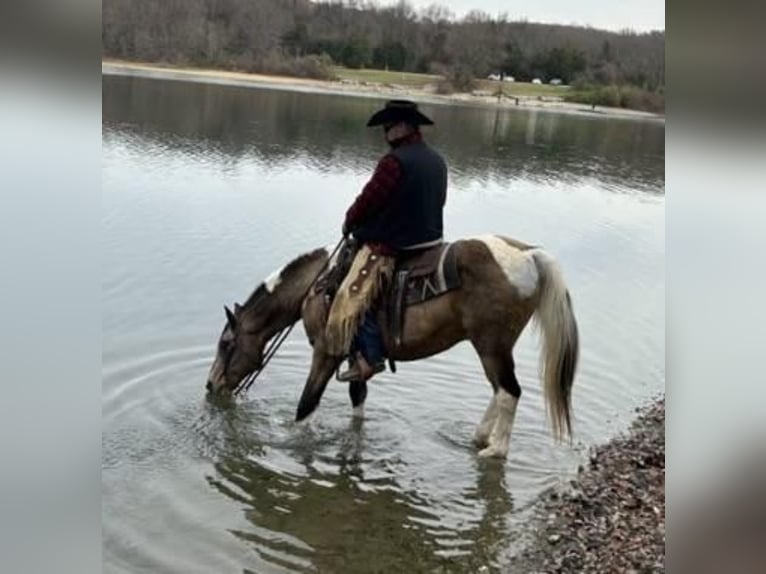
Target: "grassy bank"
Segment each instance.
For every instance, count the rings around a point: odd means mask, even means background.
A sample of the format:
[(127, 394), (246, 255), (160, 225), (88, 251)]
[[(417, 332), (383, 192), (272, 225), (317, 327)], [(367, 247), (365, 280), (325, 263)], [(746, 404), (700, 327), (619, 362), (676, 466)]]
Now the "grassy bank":
[(227, 70), (218, 68), (214, 69), (166, 63), (144, 62), (104, 59), (102, 63), (102, 73), (108, 75), (125, 75), (152, 78), (265, 88), (271, 88), (384, 99), (395, 98), (413, 99), (424, 103), (465, 104), (493, 107), (514, 107), (544, 109), (564, 113), (611, 115), (617, 117), (658, 119), (656, 115), (628, 109), (601, 107), (594, 112), (588, 107), (581, 104), (567, 102), (555, 92), (568, 90), (561, 87), (519, 83), (502, 85), (506, 98), (496, 98), (499, 82), (481, 81), (470, 92), (439, 89), (440, 77), (435, 75), (415, 74), (374, 70), (351, 70), (340, 68), (330, 70), (332, 79), (319, 79), (276, 71), (271, 74), (249, 72), (236, 68)]
[(434, 75), (370, 69), (352, 69), (336, 66), (332, 68), (333, 75), (341, 81), (388, 85), (396, 85), (419, 89), (424, 89), (426, 86), (434, 84), (440, 80), (439, 76)]
[(665, 102), (664, 93), (651, 92), (632, 86), (589, 86), (575, 87), (563, 97), (566, 102), (581, 103), (594, 106), (602, 106), (638, 110), (661, 114), (665, 112)]
[[(444, 78), (438, 75), (368, 69), (352, 69), (341, 67), (332, 67), (332, 74), (341, 81), (406, 87), (415, 89), (426, 90), (434, 87), (441, 82)], [(473, 90), (495, 94), (500, 88), (506, 97), (564, 97), (570, 89), (565, 86), (555, 86), (522, 82), (501, 82), (492, 80), (478, 79), (473, 82)]]
[(537, 97), (564, 98), (571, 88), (566, 86), (560, 86), (541, 84), (536, 84), (525, 82), (502, 82), (490, 80), (477, 80), (478, 89), (495, 93), (501, 88), (505, 96), (514, 97)]

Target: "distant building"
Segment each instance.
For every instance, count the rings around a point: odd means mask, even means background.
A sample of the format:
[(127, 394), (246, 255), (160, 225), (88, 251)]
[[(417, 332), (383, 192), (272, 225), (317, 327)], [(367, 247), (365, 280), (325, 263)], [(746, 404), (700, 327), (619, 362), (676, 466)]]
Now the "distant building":
[(542, 84), (542, 82), (539, 78), (535, 78), (532, 80), (532, 84)]
[(563, 84), (563, 81), (559, 78), (555, 78), (550, 80), (550, 85), (554, 85), (558, 86)]
[(501, 79), (500, 75), (498, 74), (490, 74), (488, 77), (489, 80), (493, 80), (497, 81)]
[(505, 76), (503, 79), (503, 81), (508, 82), (515, 82), (515, 78), (512, 76)]

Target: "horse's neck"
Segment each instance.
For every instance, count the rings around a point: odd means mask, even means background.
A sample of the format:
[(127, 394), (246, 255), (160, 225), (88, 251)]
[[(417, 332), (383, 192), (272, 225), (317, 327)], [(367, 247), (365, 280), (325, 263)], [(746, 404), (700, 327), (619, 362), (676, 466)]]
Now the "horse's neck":
[(327, 249), (321, 248), (297, 258), (286, 265), (276, 276), (271, 278), (273, 287), (270, 296), (273, 300), (271, 309), (275, 318), (273, 326), (276, 332), (297, 322), (300, 318), (303, 301), (318, 275), (322, 270), (328, 258)]

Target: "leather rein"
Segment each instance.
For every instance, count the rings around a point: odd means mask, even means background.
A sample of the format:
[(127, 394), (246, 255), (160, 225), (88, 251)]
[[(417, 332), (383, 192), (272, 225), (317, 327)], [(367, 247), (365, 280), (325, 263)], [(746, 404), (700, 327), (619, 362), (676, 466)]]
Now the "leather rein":
[[(242, 379), (234, 391), (235, 396), (248, 390), (263, 371), (282, 345), (298, 321), (287, 327), (283, 328), (271, 339), (264, 354), (264, 358), (260, 366), (254, 371)], [(318, 280), (328, 267), (347, 239), (342, 237), (322, 267), (312, 281), (301, 299), (302, 302), (310, 292)]]

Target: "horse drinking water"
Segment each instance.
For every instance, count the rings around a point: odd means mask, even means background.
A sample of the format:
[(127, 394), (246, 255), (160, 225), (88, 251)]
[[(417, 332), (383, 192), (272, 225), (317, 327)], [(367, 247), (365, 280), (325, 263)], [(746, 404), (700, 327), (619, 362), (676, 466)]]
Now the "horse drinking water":
[[(379, 323), (390, 359), (398, 361), (414, 361), (438, 354), (465, 340), (469, 340), (478, 354), (486, 376), (493, 388), (493, 396), (473, 437), (483, 457), (506, 457), (521, 388), (515, 374), (513, 347), (533, 315), (540, 327), (542, 343), (541, 374), (553, 434), (558, 440), (571, 433), (571, 391), (579, 355), (578, 331), (570, 297), (561, 272), (553, 257), (542, 249), (505, 237), (491, 235), (456, 241), (444, 250), (438, 266), (450, 259), (458, 287), (403, 307), (400, 332), (394, 332), (386, 314), (386, 305), (379, 306)], [(235, 304), (233, 310), (226, 308), (226, 323), (219, 340), (217, 354), (208, 376), (207, 389), (214, 394), (235, 391), (245, 379), (263, 366), (266, 343), (301, 319), (313, 351), (311, 367), (297, 409), (296, 420), (301, 421), (315, 410), (330, 379), (345, 357), (328, 352), (325, 330), (329, 308), (328, 296), (313, 281), (325, 268), (333, 266), (330, 249), (320, 248), (297, 258), (263, 282), (242, 305)], [(349, 392), (355, 413), (360, 413), (367, 394), (367, 382), (350, 382)], [(441, 266), (434, 273), (444, 275)]]

